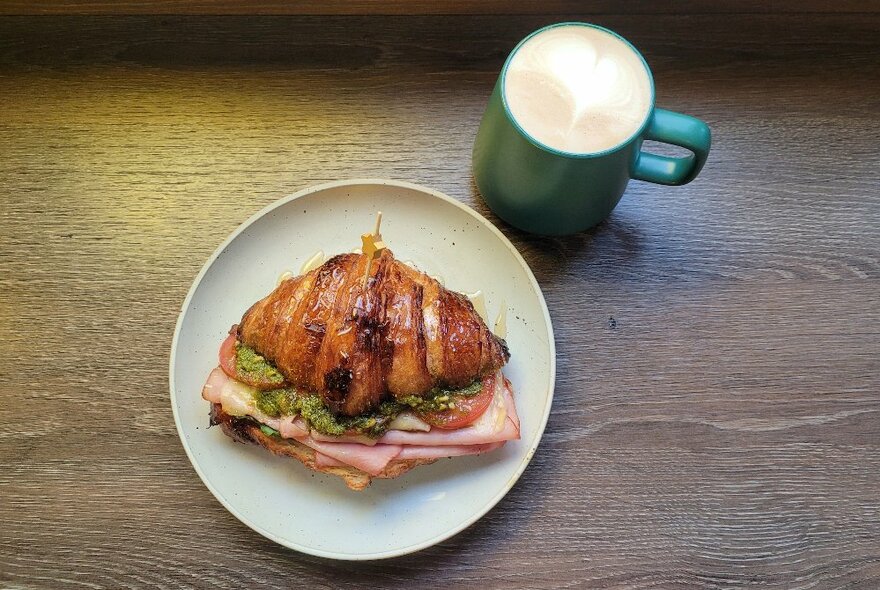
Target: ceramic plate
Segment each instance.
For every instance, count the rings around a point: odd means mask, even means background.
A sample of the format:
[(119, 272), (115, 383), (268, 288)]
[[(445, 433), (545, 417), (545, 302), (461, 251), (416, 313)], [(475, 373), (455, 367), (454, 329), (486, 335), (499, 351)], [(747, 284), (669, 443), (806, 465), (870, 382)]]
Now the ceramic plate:
[[(322, 185), (298, 192), (267, 207), (234, 231), (204, 265), (185, 299), (173, 339), (170, 364), (171, 401), (179, 435), (192, 464), (207, 487), (234, 516), (265, 537), (304, 553), (331, 558), (356, 560), (386, 558), (413, 552), (449, 538), (487, 513), (513, 486), (536, 450), (550, 412), (555, 377), (555, 349), (551, 323), (544, 299), (531, 271), (511, 243), (486, 219), (450, 197), (412, 184), (379, 180), (353, 180)], [(320, 249), (329, 256), (359, 247), (361, 234), (372, 230), (376, 210), (383, 211), (382, 238), (400, 260), (412, 261), (426, 273), (440, 277), (448, 288), (463, 292), (484, 291), (490, 320), (494, 320), (501, 306), (507, 306), (508, 329), (507, 340), (512, 356), (503, 373), (512, 381), (521, 422), (521, 439), (485, 455), (440, 460), (392, 480), (376, 480), (363, 492), (350, 491), (338, 477), (312, 472), (293, 459), (272, 456), (262, 448), (234, 443), (217, 428), (207, 428), (209, 404), (199, 396), (203, 383), (216, 364), (219, 346), (230, 327), (252, 303), (269, 293), (284, 270), (297, 274), (303, 262)]]

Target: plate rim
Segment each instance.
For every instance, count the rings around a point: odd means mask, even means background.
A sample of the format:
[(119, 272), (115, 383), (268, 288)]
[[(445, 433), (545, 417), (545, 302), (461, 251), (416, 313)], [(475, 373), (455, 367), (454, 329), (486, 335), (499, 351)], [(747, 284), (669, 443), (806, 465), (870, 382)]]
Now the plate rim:
[[(363, 561), (385, 559), (406, 555), (425, 549), (453, 537), (479, 520), (497, 505), (512, 488), (530, 463), (542, 439), (550, 415), (555, 389), (557, 363), (554, 330), (542, 289), (526, 261), (506, 236), (490, 221), (470, 206), (439, 191), (411, 182), (379, 178), (354, 178), (317, 184), (296, 191), (265, 206), (236, 227), (207, 259), (193, 281), (181, 306), (175, 326), (171, 345), (169, 365), (169, 395), (178, 436), (191, 465), (203, 483), (211, 493), (237, 520), (262, 536), (290, 549), (318, 557), (349, 561)], [(528, 449), (516, 470), (501, 489), (487, 503), (457, 525), (427, 540), (396, 549), (367, 553), (347, 553), (322, 550), (288, 540), (262, 528), (246, 519), (210, 482), (194, 457), (185, 437), (179, 414), (174, 376), (178, 341), (187, 310), (196, 291), (209, 269), (231, 242), (258, 220), (276, 209), (305, 196), (326, 190), (356, 185), (392, 186), (422, 192), (451, 204), (473, 217), (496, 235), (525, 271), (538, 296), (549, 335), (548, 341), (550, 365), (549, 378), (549, 392), (534, 442)]]

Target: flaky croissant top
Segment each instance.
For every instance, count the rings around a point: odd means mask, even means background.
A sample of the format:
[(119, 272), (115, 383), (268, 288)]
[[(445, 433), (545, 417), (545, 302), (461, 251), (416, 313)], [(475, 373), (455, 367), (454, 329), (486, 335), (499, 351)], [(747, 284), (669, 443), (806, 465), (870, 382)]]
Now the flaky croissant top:
[(244, 315), (238, 327), (238, 339), (272, 361), (291, 385), (318, 393), (333, 410), (346, 415), (357, 415), (377, 405), (387, 392), (394, 396), (421, 395), (435, 386), (463, 387), (503, 366), (510, 357), (506, 344), (489, 330), (466, 296), (443, 288), (437, 281), (399, 262), (387, 248), (371, 263), (367, 285), (362, 286), (368, 260), (364, 254), (344, 254), (333, 257), (317, 269), (282, 282), (271, 294), (256, 303)]

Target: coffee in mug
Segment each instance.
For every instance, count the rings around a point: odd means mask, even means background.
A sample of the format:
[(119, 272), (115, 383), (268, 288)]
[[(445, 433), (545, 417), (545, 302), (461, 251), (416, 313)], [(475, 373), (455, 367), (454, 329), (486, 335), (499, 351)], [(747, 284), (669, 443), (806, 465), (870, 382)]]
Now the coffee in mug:
[[(697, 176), (707, 158), (712, 138), (708, 126), (694, 117), (655, 108), (653, 76), (643, 56), (627, 41), (610, 30), (591, 24), (574, 22), (552, 25), (536, 31), (520, 42), (507, 58), (495, 86), (475, 140), (473, 155), (473, 174), (478, 190), (491, 209), (510, 224), (533, 233), (564, 235), (588, 229), (607, 217), (622, 197), (630, 178), (668, 185), (683, 185)], [(649, 139), (683, 147), (693, 152), (685, 157), (662, 156), (641, 151), (642, 142)]]
[(576, 153), (592, 153), (610, 149), (632, 136), (645, 122), (651, 107), (651, 80), (643, 61), (620, 38), (593, 27), (570, 26), (553, 28), (530, 38), (518, 48), (507, 67), (504, 88), (504, 97), (512, 116), (525, 132), (538, 141), (558, 151)]

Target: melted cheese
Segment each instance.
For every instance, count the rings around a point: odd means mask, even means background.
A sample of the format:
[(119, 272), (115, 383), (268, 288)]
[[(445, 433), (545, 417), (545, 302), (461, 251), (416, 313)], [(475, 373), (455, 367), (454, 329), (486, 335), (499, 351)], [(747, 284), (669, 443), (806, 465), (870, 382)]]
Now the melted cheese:
[(291, 278), (294, 276), (292, 272), (293, 271), (286, 270), (280, 274), (276, 282), (276, 287), (286, 280)]
[(482, 319), (485, 324), (488, 324), (488, 313), (486, 308), (485, 297), (481, 290), (478, 290), (473, 293), (467, 293), (466, 295), (471, 302), (475, 310)]
[(507, 308), (503, 301), (495, 320), (493, 332), (496, 336), (505, 340), (507, 333)]
[(504, 380), (499, 371), (496, 375), (494, 393), (492, 400), (484, 415), (479, 420), (486, 418), (486, 422), (490, 427), (491, 431), (496, 432), (500, 431), (504, 428), (508, 414), (508, 410), (504, 394)]
[(323, 250), (317, 250), (310, 258), (305, 261), (300, 270), (300, 275), (305, 274), (317, 268), (323, 264), (325, 258)]
[(430, 425), (423, 421), (411, 412), (403, 412), (396, 417), (389, 425), (389, 430), (420, 431), (426, 432), (431, 429)]
[(254, 415), (257, 411), (254, 402), (255, 389), (251, 387), (231, 379), (228, 379), (224, 384), (220, 392), (220, 402), (225, 412), (234, 416)]

